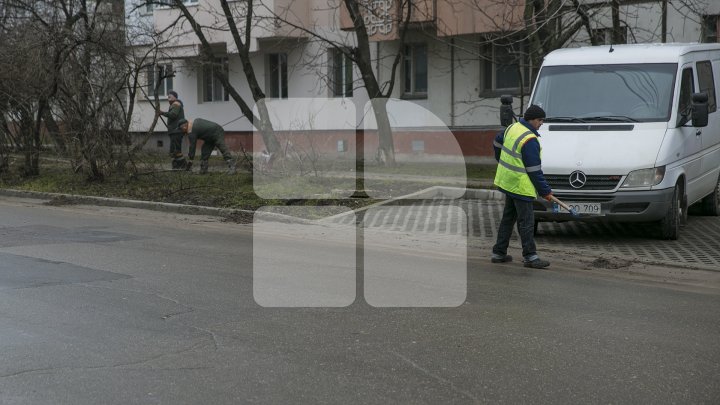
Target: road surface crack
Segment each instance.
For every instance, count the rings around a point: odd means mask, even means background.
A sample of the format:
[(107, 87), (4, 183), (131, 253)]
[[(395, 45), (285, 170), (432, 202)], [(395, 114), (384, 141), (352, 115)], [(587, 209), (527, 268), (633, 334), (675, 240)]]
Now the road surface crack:
[(452, 382), (439, 376), (436, 374), (422, 367), (410, 359), (403, 355), (394, 351), (390, 350), (389, 352), (411, 366), (415, 369), (443, 384), (449, 385), (452, 390), (463, 395), (464, 396), (471, 399), (476, 403), (481, 403), (480, 399), (475, 396), (471, 393), (465, 390), (460, 389)]

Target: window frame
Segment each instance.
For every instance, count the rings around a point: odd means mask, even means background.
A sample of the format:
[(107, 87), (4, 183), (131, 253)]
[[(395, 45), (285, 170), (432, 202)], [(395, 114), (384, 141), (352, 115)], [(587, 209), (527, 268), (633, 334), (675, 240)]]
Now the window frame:
[(596, 38), (600, 39), (601, 36), (602, 38), (600, 45), (609, 45), (628, 44), (628, 26), (622, 26), (624, 41), (617, 43), (612, 42), (613, 34), (613, 27), (601, 27), (595, 28), (591, 30), (591, 35)]
[(288, 68), (288, 54), (284, 52), (268, 53), (267, 56), (267, 68), (266, 73), (267, 77), (266, 90), (266, 94), (269, 98), (282, 99), (287, 99), (289, 91)]
[[(427, 99), (429, 87), (429, 72), (428, 43), (408, 43), (403, 45), (403, 76), (402, 98), (407, 99)], [(418, 90), (418, 68), (419, 62), (417, 59), (419, 48), (424, 48), (424, 70), (425, 90)]]
[(163, 84), (158, 89), (158, 97), (162, 98), (166, 98), (169, 91), (173, 90), (173, 82), (174, 72), (172, 62), (158, 62), (147, 67), (147, 87), (149, 96), (153, 96), (154, 94), (156, 82), (156, 78), (164, 73), (165, 69), (170, 69), (171, 75), (162, 79)]
[[(531, 90), (531, 84), (532, 66), (527, 50), (527, 44), (521, 42), (519, 51), (507, 52), (509, 56), (516, 54), (522, 55), (522, 61), (510, 64), (501, 64), (499, 60), (503, 55), (498, 55), (498, 50), (508, 50), (511, 45), (504, 45), (493, 42), (484, 46), (480, 53), (486, 55), (490, 54), (488, 58), (481, 58), (480, 69), (482, 78), (480, 82), (481, 86), (480, 97), (494, 97), (503, 94), (519, 95), (524, 94), (529, 94)], [(516, 69), (520, 69), (520, 73), (522, 77), (522, 84), (519, 77), (515, 86), (509, 87), (498, 87), (498, 73), (503, 65), (510, 67), (517, 66)]]
[[(702, 15), (702, 37), (701, 39), (703, 43), (720, 43), (720, 15)], [(711, 29), (709, 28), (713, 25), (715, 26)]]
[(329, 48), (329, 89), (332, 97), (341, 98), (349, 98), (353, 97), (354, 91), (354, 62), (343, 50), (335, 48)]
[(155, 9), (155, 4), (149, 2), (145, 4), (145, 5), (141, 10), (141, 14), (144, 15), (151, 15)]
[[(199, 77), (200, 83), (200, 103), (221, 102), (225, 102), (229, 101), (229, 94), (225, 89), (221, 82), (215, 76), (216, 69), (221, 69), (221, 73), (225, 75), (225, 77), (229, 79), (229, 61), (227, 56), (220, 57), (216, 57), (212, 62), (203, 63)], [(208, 90), (208, 84), (210, 88)], [(220, 92), (217, 98), (218, 92)]]

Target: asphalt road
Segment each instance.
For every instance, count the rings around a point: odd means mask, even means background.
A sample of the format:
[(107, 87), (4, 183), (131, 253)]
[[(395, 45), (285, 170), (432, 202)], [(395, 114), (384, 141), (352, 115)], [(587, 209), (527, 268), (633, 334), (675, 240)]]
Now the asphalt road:
[[(458, 238), (336, 228), (263, 225), (255, 227), (219, 222), (214, 218), (119, 208), (76, 206), (47, 206), (31, 200), (0, 198), (0, 404), (99, 404), (380, 403), (720, 403), (720, 296), (717, 289), (657, 282), (658, 278), (622, 277), (611, 272), (587, 271), (579, 257), (556, 258), (550, 271), (525, 270), (519, 264), (493, 265)], [(326, 307), (307, 307), (304, 302)]]

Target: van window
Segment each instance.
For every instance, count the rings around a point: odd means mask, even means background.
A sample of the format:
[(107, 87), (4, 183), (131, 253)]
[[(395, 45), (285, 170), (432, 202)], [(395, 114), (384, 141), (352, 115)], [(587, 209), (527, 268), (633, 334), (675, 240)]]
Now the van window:
[(670, 118), (677, 68), (677, 64), (630, 64), (562, 66), (545, 66), (541, 70), (532, 103), (540, 106), (545, 110), (547, 117), (546, 122), (553, 122), (553, 116), (556, 122), (571, 119), (576, 121), (611, 122), (623, 121), (632, 122), (667, 122)]
[(710, 61), (703, 61), (697, 63), (698, 76), (700, 92), (705, 92), (708, 96), (708, 111), (712, 112), (716, 111), (716, 100), (714, 78), (712, 70), (712, 66)]
[(678, 120), (683, 116), (690, 116), (692, 109), (692, 95), (694, 91), (693, 70), (690, 68), (686, 68), (682, 71), (680, 92), (679, 97)]

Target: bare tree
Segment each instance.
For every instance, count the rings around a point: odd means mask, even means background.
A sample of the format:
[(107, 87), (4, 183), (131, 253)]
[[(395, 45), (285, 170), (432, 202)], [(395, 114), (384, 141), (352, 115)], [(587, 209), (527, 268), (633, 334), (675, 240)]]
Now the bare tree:
[(14, 145), (14, 149), (21, 151), (24, 157), (23, 174), (37, 176), (41, 144), (40, 127), (43, 106), (42, 100), (48, 77), (42, 63), (47, 57), (46, 41), (47, 37), (39, 24), (28, 17), (27, 11), (20, 8), (14, 3), (7, 3), (4, 15), (0, 45), (0, 94), (3, 100), (2, 108), (4, 144)]
[(336, 2), (328, 2), (328, 7), (336, 12), (336, 16), (341, 15), (337, 12), (342, 8), (347, 11), (351, 24), (350, 30), (354, 35), (354, 40), (352, 44), (339, 40), (334, 36), (323, 35), (321, 31), (312, 26), (303, 26), (296, 23), (287, 14), (277, 13), (272, 13), (272, 18), (303, 32), (315, 40), (341, 53), (352, 61), (359, 71), (362, 84), (372, 102), (373, 112), (376, 121), (379, 140), (378, 160), (388, 166), (395, 166), (395, 151), (391, 127), (387, 110), (387, 102), (393, 93), (398, 79), (398, 67), (402, 61), (403, 55), (403, 46), (406, 41), (412, 16), (413, 16), (417, 6), (412, 0), (401, 0), (390, 16), (381, 16), (389, 19), (390, 23), (397, 27), (396, 51), (390, 55), (391, 65), (388, 78), (382, 82), (379, 78), (380, 72), (374, 66), (380, 59), (381, 55), (373, 55), (371, 48), (372, 39), (366, 21), (373, 17), (379, 17), (369, 1), (363, 0), (340, 0)]
[(240, 59), (246, 81), (258, 110), (259, 116), (256, 116), (248, 103), (234, 87), (221, 69), (213, 69), (213, 74), (240, 109), (242, 113), (260, 132), (268, 151), (275, 157), (280, 156), (280, 146), (275, 136), (266, 106), (263, 102), (265, 95), (257, 79), (254, 67), (251, 62), (250, 54), (251, 40), (251, 32), (254, 25), (254, 0), (248, 0), (242, 4), (220, 0), (222, 10), (221, 15), (225, 22), (218, 21), (218, 26), (212, 27), (204, 27), (196, 19), (181, 0), (174, 0), (173, 6), (180, 10), (184, 18), (188, 23), (201, 44), (202, 53), (206, 63), (213, 63), (217, 56), (207, 37), (208, 30), (228, 30), (231, 34)]
[(545, 55), (552, 51), (563, 47), (584, 27), (592, 39), (590, 22), (591, 18), (586, 7), (580, 4), (578, 0), (573, 0), (573, 8), (563, 8), (563, 0), (530, 0), (525, 3), (524, 16), (524, 33), (529, 43), (529, 61), (532, 68), (531, 78), (535, 78), (537, 72)]
[(368, 3), (357, 0), (343, 0), (343, 4), (348, 10), (357, 42), (357, 46), (349, 50), (349, 55), (360, 71), (362, 80), (369, 97), (373, 102), (373, 110), (378, 128), (380, 160), (388, 166), (395, 166), (395, 152), (391, 128), (387, 112), (387, 100), (393, 92), (397, 77), (397, 69), (402, 59), (403, 45), (405, 41), (411, 16), (413, 11), (413, 3), (409, 0), (403, 0), (400, 7), (399, 32), (399, 46), (394, 58), (390, 72), (390, 77), (383, 87), (377, 77), (379, 72), (375, 72), (372, 65), (373, 61), (370, 50), (370, 38), (365, 19), (371, 11), (366, 8)]
[[(610, 41), (616, 44), (625, 42), (627, 30), (640, 29), (629, 24), (629, 15), (623, 15), (622, 5), (628, 6), (641, 7), (637, 2), (623, 2), (619, 0), (594, 1), (570, 0), (528, 0), (524, 2), (508, 2), (500, 0), (446, 0), (458, 8), (482, 17), (487, 25), (485, 33), (478, 35), (477, 40), (480, 49), (488, 49), (483, 45), (494, 46), (504, 49), (512, 58), (508, 60), (492, 60), (490, 55), (479, 53), (479, 58), (489, 60), (494, 63), (516, 66), (521, 104), (527, 95), (525, 89), (531, 89), (543, 59), (546, 55), (554, 50), (568, 46), (584, 36), (589, 44), (596, 45), (604, 44), (604, 38), (598, 36), (606, 20), (610, 21)], [(522, 13), (522, 20), (519, 25), (514, 19), (516, 13)], [(460, 41), (460, 47), (467, 51), (469, 41)], [(503, 10), (505, 11), (492, 13), (487, 10)], [(442, 22), (438, 22), (439, 30), (443, 28)]]
[(7, 78), (0, 87), (7, 102), (2, 105), (4, 116), (14, 120), (2, 126), (4, 135), (25, 153), (25, 175), (39, 174), (39, 155), (47, 139), (52, 140), (59, 154), (70, 159), (76, 171), (85, 173), (90, 180), (102, 180), (108, 170), (125, 170), (131, 155), (139, 151), (143, 144), (134, 144), (129, 132), (137, 90), (142, 88), (139, 74), (150, 62), (159, 44), (151, 45), (144, 55), (129, 52), (125, 38), (124, 3), (116, 0), (6, 0), (2, 34), (5, 40), (0, 45), (2, 72)]
[(122, 110), (121, 129), (118, 134), (123, 138), (119, 140), (120, 152), (117, 157), (116, 167), (118, 171), (127, 171), (127, 164), (134, 164), (135, 157), (145, 146), (152, 136), (161, 117), (156, 114), (150, 126), (143, 137), (132, 136), (131, 128), (137, 100), (143, 100), (151, 104), (156, 111), (160, 109), (159, 90), (165, 80), (174, 76), (176, 72), (163, 69), (156, 69), (158, 61), (164, 58), (162, 50), (167, 44), (167, 39), (163, 38), (164, 32), (156, 32), (153, 26), (137, 22), (133, 24), (126, 21), (126, 41), (128, 45), (119, 56), (118, 61), (123, 67), (125, 84), (123, 91), (115, 94), (116, 103), (125, 106)]

